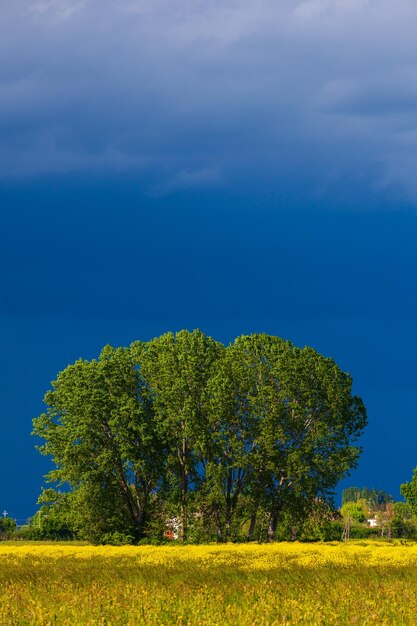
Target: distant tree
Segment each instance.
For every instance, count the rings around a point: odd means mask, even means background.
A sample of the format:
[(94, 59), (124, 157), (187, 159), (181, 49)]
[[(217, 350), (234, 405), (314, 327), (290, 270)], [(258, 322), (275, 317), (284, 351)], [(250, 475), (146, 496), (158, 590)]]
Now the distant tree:
[(17, 525), (15, 520), (9, 517), (1, 517), (0, 520), (0, 533), (10, 533), (14, 531), (16, 529)]
[(341, 508), (341, 514), (344, 519), (349, 518), (353, 521), (361, 523), (365, 522), (369, 513), (367, 504), (366, 500), (362, 499), (355, 502), (346, 502)]
[(394, 502), (389, 502), (376, 513), (376, 520), (381, 533), (381, 537), (387, 536), (385, 537), (391, 538), (392, 534), (392, 523), (394, 519), (395, 515)]
[(347, 503), (350, 502), (355, 502), (361, 498), (361, 489), (357, 487), (348, 487), (342, 491), (342, 506)]
[(394, 503), (394, 509), (395, 515), (399, 518), (403, 520), (409, 520), (413, 519), (414, 515), (414, 514), (411, 507), (407, 502), (399, 501)]
[(417, 537), (417, 519), (410, 505), (406, 502), (400, 502), (394, 502), (394, 516), (391, 523), (392, 532), (394, 537), (413, 538)]
[(413, 514), (417, 516), (417, 466), (414, 470), (412, 478), (410, 482), (402, 484), (400, 487), (400, 491), (402, 495), (412, 510)]
[(386, 504), (394, 501), (393, 496), (382, 490), (377, 490), (376, 488), (370, 489), (367, 487), (360, 488), (356, 487), (350, 487), (342, 490), (342, 505), (348, 502), (355, 502), (359, 500), (365, 500), (371, 512), (372, 511), (376, 511), (385, 507)]
[(71, 493), (63, 493), (54, 489), (43, 489), (40, 497), (38, 501), (42, 506), (33, 517), (30, 521), (29, 527), (26, 531), (27, 536), (32, 539), (41, 540), (68, 540), (77, 538), (77, 533), (74, 526), (74, 516), (70, 506)]

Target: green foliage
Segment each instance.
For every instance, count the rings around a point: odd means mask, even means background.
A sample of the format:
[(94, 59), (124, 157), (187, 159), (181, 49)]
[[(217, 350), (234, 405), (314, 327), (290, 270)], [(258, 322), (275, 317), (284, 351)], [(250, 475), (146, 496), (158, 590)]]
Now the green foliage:
[[(361, 489), (355, 487), (344, 490), (341, 511), (345, 524), (349, 524), (349, 538), (379, 537), (412, 539), (417, 537), (417, 521), (411, 505), (407, 502), (393, 502), (392, 496), (383, 491), (365, 488)], [(366, 522), (371, 517), (375, 519), (377, 526), (370, 527)]]
[(325, 519), (319, 523), (314, 523), (309, 520), (306, 522), (297, 538), (302, 541), (340, 541), (343, 530), (343, 523), (339, 520), (327, 520)]
[(198, 330), (190, 332), (184, 330), (176, 334), (168, 333), (145, 344), (133, 344), (132, 349), (137, 356), (137, 362), (148, 389), (155, 415), (155, 424), (163, 446), (167, 451), (164, 479), (166, 490), (170, 497), (179, 502), (180, 508), (178, 512), (183, 540), (187, 537), (188, 520), (190, 513), (190, 492), (196, 489), (201, 481), (201, 466), (207, 435), (207, 413), (204, 405), (206, 386), (223, 346)]
[(182, 540), (270, 540), (286, 533), (325, 536), (327, 531), (312, 522), (312, 511), (321, 510), (329, 528), (334, 520), (326, 517), (336, 483), (354, 467), (361, 451), (356, 442), (366, 423), (366, 413), (361, 399), (352, 395), (352, 378), (340, 370), (332, 359), (323, 357), (309, 347), (299, 348), (280, 338), (262, 334), (238, 337), (228, 348), (198, 331), (169, 333), (146, 343), (136, 342), (128, 349), (105, 347), (97, 360), (80, 360), (60, 373), (45, 397), (48, 410), (34, 421), (34, 434), (44, 439), (38, 450), (52, 457), (56, 467), (46, 479), (55, 489), (46, 489), (40, 499), (45, 514), (40, 529), (50, 533), (67, 532), (96, 543), (112, 537), (133, 537), (133, 541), (163, 541), (168, 521), (172, 520)]
[(342, 505), (349, 502), (355, 502), (359, 500), (364, 500), (367, 504), (369, 509), (374, 511), (388, 503), (394, 501), (394, 497), (382, 490), (377, 490), (376, 488), (370, 489), (366, 487), (361, 489), (357, 487), (350, 487), (342, 490)]
[(417, 515), (417, 468), (415, 468), (413, 474), (411, 481), (407, 483), (402, 484), (400, 488), (400, 492), (405, 499), (408, 504), (414, 515)]
[(339, 512), (334, 510), (334, 508), (324, 501), (317, 500), (311, 508), (307, 516), (301, 522), (298, 527), (293, 529), (293, 537), (305, 541), (338, 541), (341, 539), (343, 530), (343, 521)]
[(29, 539), (40, 540), (70, 540), (78, 538), (73, 523), (70, 501), (73, 496), (71, 493), (64, 493), (51, 489), (43, 489), (38, 501), (42, 506), (33, 517), (27, 527), (23, 529), (23, 535)]
[(351, 378), (340, 371), (332, 359), (326, 359), (310, 348), (301, 349), (286, 341), (263, 334), (239, 337), (226, 349), (209, 384), (210, 419), (214, 437), (212, 441), (213, 470), (208, 475), (212, 494), (217, 493), (216, 509), (219, 520), (219, 535), (227, 537), (239, 499), (244, 492), (251, 495), (250, 509), (253, 520), (264, 506), (270, 513), (269, 538), (274, 537), (281, 512), (287, 508), (295, 508), (297, 512), (308, 511), (315, 498), (329, 498), (339, 479), (356, 463), (360, 450), (351, 444), (360, 434), (366, 422), (365, 410), (360, 399), (351, 395)]
[(370, 527), (365, 524), (360, 523), (356, 522), (350, 525), (350, 539), (365, 539), (376, 538), (381, 536), (381, 532), (379, 528), (375, 527)]
[(402, 538), (417, 539), (417, 519), (410, 505), (406, 502), (396, 502), (394, 505), (394, 516), (391, 524), (394, 537)]
[(71, 508), (74, 514), (73, 525), (86, 537), (96, 542), (104, 532), (128, 531), (138, 538), (143, 536), (151, 496), (159, 482), (165, 455), (155, 432), (152, 407), (148, 399), (145, 384), (128, 349), (114, 349), (108, 346), (103, 349), (99, 359), (91, 362), (80, 360), (59, 374), (51, 390), (44, 397), (49, 410), (34, 421), (34, 433), (46, 440), (38, 449), (44, 454), (52, 457), (57, 468), (48, 475), (48, 482), (69, 486), (73, 493)]
[(105, 533), (100, 539), (100, 544), (105, 545), (119, 546), (126, 545), (131, 545), (134, 541), (134, 537), (131, 535), (129, 535), (116, 531), (109, 533)]
[(366, 521), (369, 513), (367, 503), (364, 499), (353, 502), (347, 502), (341, 506), (341, 513), (344, 519), (349, 519), (361, 523)]
[(7, 517), (1, 517), (0, 520), (0, 537), (2, 536), (7, 537), (11, 536), (15, 531), (17, 526), (15, 520), (11, 518)]

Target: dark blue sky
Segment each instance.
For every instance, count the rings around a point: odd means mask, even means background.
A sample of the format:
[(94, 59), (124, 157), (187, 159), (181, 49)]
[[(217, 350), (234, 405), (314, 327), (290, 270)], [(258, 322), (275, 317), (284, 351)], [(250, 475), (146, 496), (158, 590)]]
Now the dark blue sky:
[(417, 9), (407, 0), (371, 2), (331, 0), (187, 3), (141, 0), (99, 1), (6, 0), (0, 12), (0, 322), (1, 369), (0, 506), (19, 519), (32, 514), (48, 464), (34, 449), (30, 420), (43, 410), (42, 397), (57, 373), (78, 357), (93, 358), (105, 344), (124, 345), (172, 330), (198, 328), (226, 343), (241, 333), (269, 332), (318, 349), (352, 374), (356, 392), (364, 398), (369, 416), (359, 468), (344, 484), (375, 486), (399, 496), (399, 484), (409, 479), (417, 462), (416, 439), (417, 263), (416, 242), (417, 224), (417, 109), (415, 36)]

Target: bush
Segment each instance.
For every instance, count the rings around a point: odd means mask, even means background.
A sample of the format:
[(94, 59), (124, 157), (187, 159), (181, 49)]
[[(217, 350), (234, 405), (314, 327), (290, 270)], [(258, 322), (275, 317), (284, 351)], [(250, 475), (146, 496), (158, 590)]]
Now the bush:
[(134, 540), (134, 536), (117, 531), (106, 533), (101, 536), (99, 543), (103, 545), (109, 545), (116, 546), (129, 545), (133, 544)]
[(381, 533), (381, 529), (377, 527), (370, 527), (362, 524), (356, 523), (358, 524), (351, 524), (349, 534), (351, 539), (361, 539), (374, 538), (379, 537)]
[(0, 518), (0, 533), (8, 533), (13, 532), (16, 528), (17, 526), (15, 520), (11, 518), (5, 517), (7, 518)]

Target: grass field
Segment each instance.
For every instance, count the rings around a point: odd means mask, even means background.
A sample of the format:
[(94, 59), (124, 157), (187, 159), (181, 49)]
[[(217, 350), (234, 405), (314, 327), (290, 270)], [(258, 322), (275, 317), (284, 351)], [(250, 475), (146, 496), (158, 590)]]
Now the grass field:
[(56, 544), (0, 544), (0, 623), (8, 626), (14, 624), (151, 624), (265, 625), (270, 624), (417, 624), (417, 544), (400, 544), (377, 542), (351, 542), (347, 544), (309, 544), (287, 543), (268, 545), (256, 545), (136, 547), (98, 547)]

